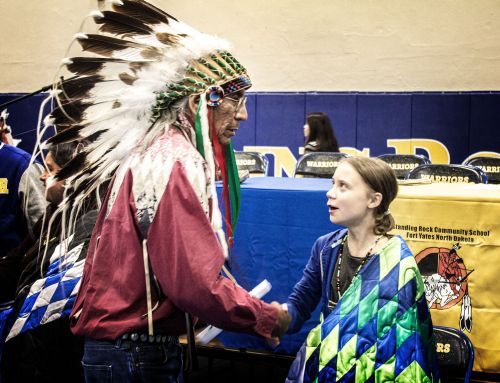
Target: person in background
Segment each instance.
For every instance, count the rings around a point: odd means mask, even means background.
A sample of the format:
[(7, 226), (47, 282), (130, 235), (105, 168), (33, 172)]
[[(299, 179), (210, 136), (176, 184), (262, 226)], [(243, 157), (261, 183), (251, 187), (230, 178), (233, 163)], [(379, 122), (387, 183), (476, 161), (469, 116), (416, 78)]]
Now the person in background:
[(331, 222), (346, 227), (318, 238), (312, 249), (312, 254), (301, 279), (295, 286), (285, 306), (292, 318), (288, 332), (296, 332), (311, 315), (317, 304), (321, 304), (321, 323), (311, 331), (290, 369), (287, 382), (334, 382), (338, 381), (349, 382), (427, 381), (439, 382), (431, 319), (424, 292), (424, 285), (412, 253), (403, 238), (389, 234), (395, 223), (389, 209), (390, 204), (397, 195), (398, 188), (395, 175), (389, 165), (379, 159), (360, 157), (343, 158), (333, 177), (333, 184), (327, 195), (327, 204)]
[(0, 259), (5, 256), (14, 248), (19, 245), (28, 233), (32, 231), (34, 225), (43, 214), (47, 205), (44, 195), (44, 185), (39, 178), (43, 170), (42, 166), (36, 162), (32, 163), (30, 154), (19, 148), (0, 142)]
[(305, 136), (304, 154), (312, 152), (339, 152), (339, 146), (329, 118), (326, 114), (319, 112), (316, 112), (307, 114), (307, 120), (304, 126), (304, 138)]
[[(64, 197), (65, 181), (55, 179), (57, 172), (76, 155), (82, 144), (63, 143), (51, 147), (45, 158), (46, 171), (39, 177), (45, 185), (45, 196), (49, 203), (44, 217), (35, 225), (34, 236), (28, 236), (21, 245), (9, 254), (10, 264), (9, 275), (17, 274), (15, 286), (4, 286), (6, 280), (14, 279), (1, 277), (2, 289), (12, 289), (15, 298), (5, 334), (7, 338), (0, 367), (0, 381), (7, 383), (20, 381), (47, 382), (65, 382), (69, 380), (76, 382), (83, 382), (83, 370), (80, 362), (83, 352), (83, 340), (71, 334), (68, 317), (76, 294), (74, 287), (80, 279), (88, 243), (97, 215), (97, 209), (91, 210), (76, 222), (75, 234), (69, 242), (68, 253), (61, 256), (55, 253), (60, 242), (59, 231), (60, 223), (58, 219), (51, 223), (51, 217)], [(7, 265), (0, 262), (0, 273), (7, 274)], [(56, 295), (54, 287), (58, 286)]]
[[(4, 257), (0, 258), (0, 302), (10, 301), (15, 298), (16, 287), (18, 283), (21, 272), (26, 273), (29, 265), (33, 258), (37, 258), (38, 252), (38, 246), (35, 250), (33, 247), (42, 234), (44, 221), (43, 216), (39, 215), (37, 210), (38, 221), (33, 224), (32, 230), (27, 232), (22, 241), (14, 248), (9, 251)], [(64, 187), (62, 182), (52, 182), (54, 174), (71, 159), (75, 150), (74, 146), (70, 144), (61, 144), (50, 149), (45, 158), (45, 162), (47, 167), (39, 177), (40, 182), (33, 180), (34, 185), (40, 184), (45, 189), (41, 191), (36, 189), (37, 196), (40, 194), (45, 195), (46, 204), (45, 215), (45, 223), (47, 224), (53, 212), (61, 200)], [(54, 226), (52, 233), (56, 231)]]
[(40, 180), (45, 184), (45, 196), (47, 201), (57, 206), (63, 200), (64, 186), (64, 181), (56, 181), (55, 177), (58, 171), (70, 161), (78, 151), (78, 146), (71, 144), (60, 144), (50, 148), (45, 159), (46, 168), (44, 172), (40, 177)]
[[(38, 254), (40, 249), (45, 250), (39, 244), (40, 241), (48, 247), (54, 247), (58, 239), (59, 221), (53, 222), (49, 230), (49, 223), (53, 213), (57, 208), (63, 198), (64, 188), (64, 181), (55, 181), (55, 176), (60, 169), (72, 159), (76, 151), (76, 146), (72, 144), (60, 144), (49, 149), (45, 158), (45, 169), (39, 178), (45, 188), (44, 192), (45, 198), (48, 204), (45, 211), (45, 216), (40, 217), (34, 226), (33, 231), (26, 236), (19, 246), (12, 250), (4, 260), (0, 262), (0, 274), (3, 277), (0, 283), (4, 292), (10, 291), (14, 294), (18, 285), (22, 286), (30, 283), (39, 276), (40, 263), (42, 254)], [(14, 282), (14, 285), (7, 285), (7, 281)], [(10, 274), (8, 270), (10, 267)]]

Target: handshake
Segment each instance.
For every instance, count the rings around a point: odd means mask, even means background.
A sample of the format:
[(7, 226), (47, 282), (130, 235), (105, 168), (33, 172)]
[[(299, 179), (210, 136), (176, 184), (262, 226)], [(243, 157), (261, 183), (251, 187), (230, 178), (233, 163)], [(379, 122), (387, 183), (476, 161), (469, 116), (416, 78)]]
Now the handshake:
[(280, 339), (286, 332), (289, 326), (291, 321), (291, 317), (288, 313), (286, 304), (281, 304), (275, 301), (270, 304), (279, 310), (277, 319), (271, 334), (271, 338), (267, 339), (267, 343), (271, 346), (276, 347), (280, 343)]

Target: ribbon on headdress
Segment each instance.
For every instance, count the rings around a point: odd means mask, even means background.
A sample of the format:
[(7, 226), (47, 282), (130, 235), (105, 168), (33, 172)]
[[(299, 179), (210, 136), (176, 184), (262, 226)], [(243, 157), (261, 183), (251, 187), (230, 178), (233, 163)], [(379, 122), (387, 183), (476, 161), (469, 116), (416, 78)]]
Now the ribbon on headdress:
[(208, 109), (208, 118), (210, 126), (211, 137), (215, 155), (215, 159), (219, 169), (223, 184), (222, 197), (227, 237), (230, 246), (234, 245), (233, 235), (236, 225), (239, 213), (240, 205), (240, 193), (239, 180), (233, 146), (230, 142), (224, 150), (218, 140), (213, 121), (212, 113)]

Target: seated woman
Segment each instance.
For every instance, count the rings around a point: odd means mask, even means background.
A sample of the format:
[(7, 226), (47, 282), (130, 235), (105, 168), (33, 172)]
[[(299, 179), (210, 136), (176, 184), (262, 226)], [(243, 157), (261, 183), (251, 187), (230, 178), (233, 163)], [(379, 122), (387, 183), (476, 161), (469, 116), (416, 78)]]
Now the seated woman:
[(334, 175), (332, 188), (327, 193), (330, 222), (347, 227), (318, 238), (312, 249), (312, 254), (301, 280), (297, 283), (288, 299), (287, 306), (292, 319), (288, 332), (296, 332), (309, 317), (319, 302), (321, 302), (321, 323), (310, 332), (289, 372), (287, 382), (395, 382), (439, 381), (430, 314), (426, 302), (423, 282), (412, 253), (402, 237), (387, 234), (394, 226), (394, 220), (389, 211), (389, 205), (397, 195), (397, 184), (395, 176), (390, 166), (378, 159), (361, 157), (352, 157), (342, 159)]
[(305, 138), (304, 153), (317, 152), (339, 152), (339, 146), (329, 118), (326, 114), (317, 112), (307, 114), (307, 120), (304, 126), (304, 136)]

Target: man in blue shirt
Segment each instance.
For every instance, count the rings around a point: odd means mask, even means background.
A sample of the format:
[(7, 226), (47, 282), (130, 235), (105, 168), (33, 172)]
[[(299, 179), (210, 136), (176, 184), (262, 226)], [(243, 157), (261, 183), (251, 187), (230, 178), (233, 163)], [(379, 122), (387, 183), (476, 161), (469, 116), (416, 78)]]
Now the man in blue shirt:
[(5, 256), (22, 241), (28, 232), (42, 215), (45, 210), (46, 202), (44, 195), (44, 183), (39, 179), (44, 169), (37, 163), (30, 164), (31, 156), (21, 149), (4, 143), (0, 143), (0, 258)]

